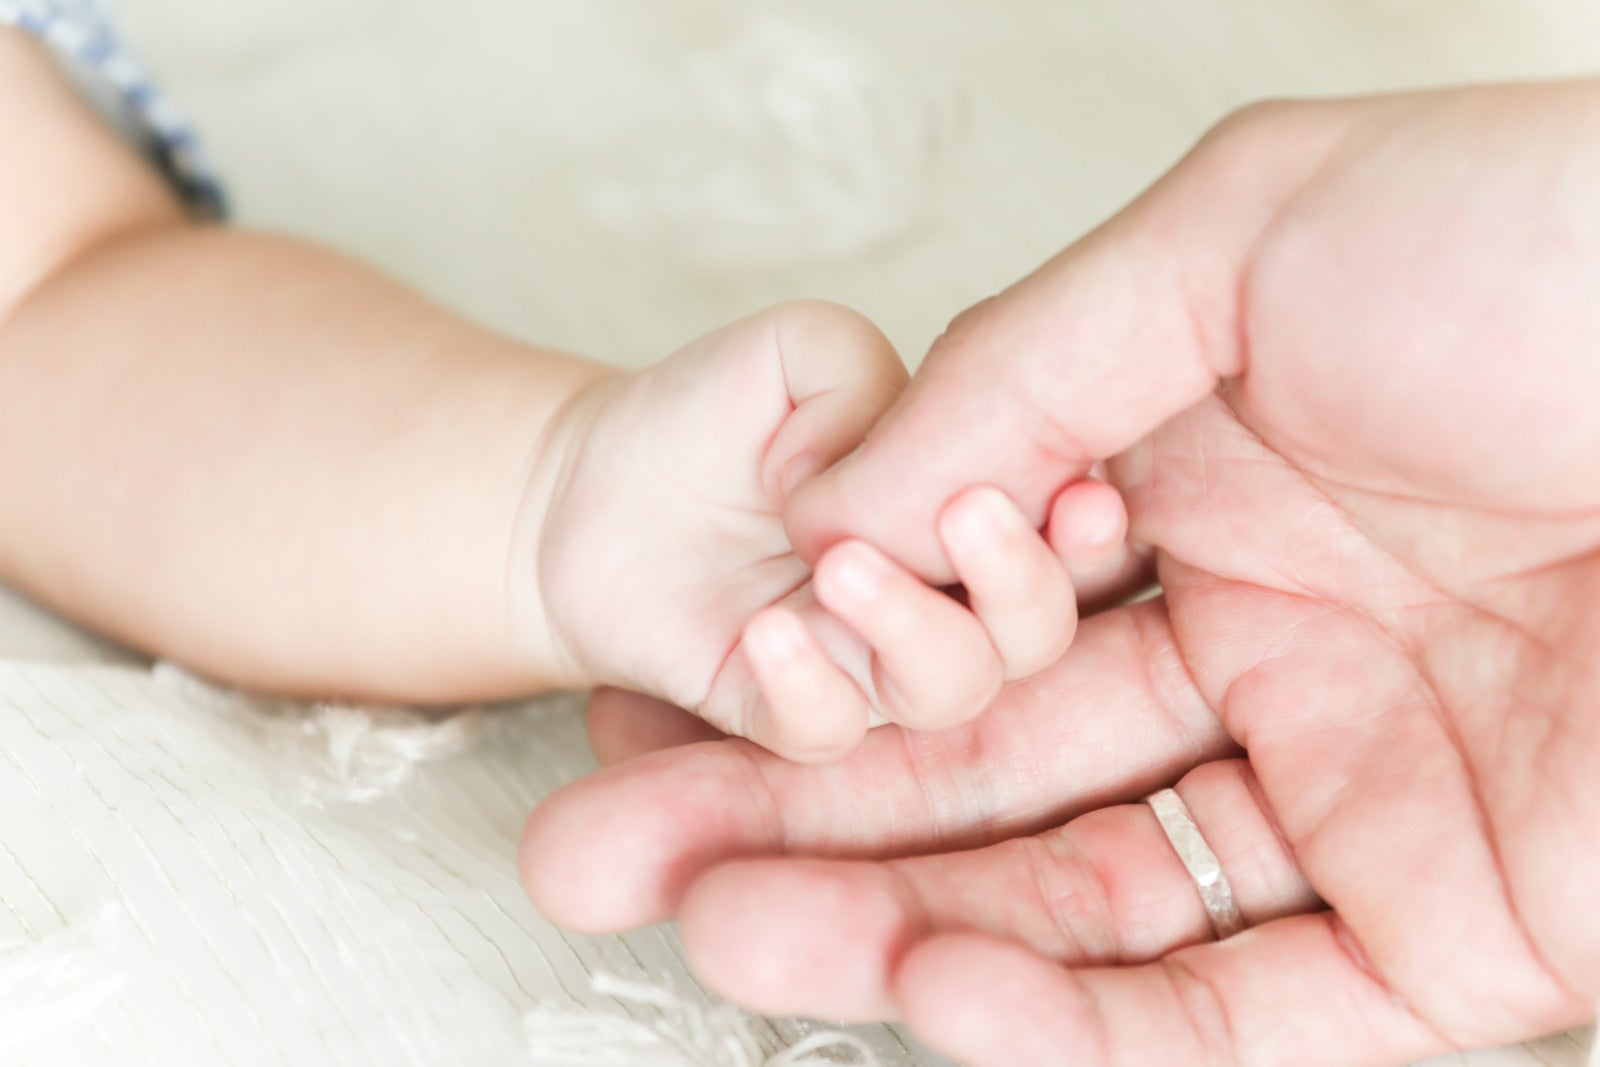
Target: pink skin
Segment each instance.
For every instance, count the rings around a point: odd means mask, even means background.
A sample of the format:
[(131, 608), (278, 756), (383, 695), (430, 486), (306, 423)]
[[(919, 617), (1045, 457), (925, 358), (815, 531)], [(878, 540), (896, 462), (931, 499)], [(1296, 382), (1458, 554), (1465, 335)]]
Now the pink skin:
[[(992, 696), (969, 697), (963, 709), (942, 724), (922, 710), (949, 699), (938, 685), (982, 679), (998, 665), (988, 656), (991, 648), (1009, 677), (1024, 677), (1053, 662), (1071, 639), (1077, 624), (1074, 585), (1097, 603), (1138, 585), (1148, 570), (1144, 554), (1125, 543), (1128, 516), (1120, 493), (1101, 482), (1086, 479), (1067, 486), (1052, 505), (1047, 544), (1023, 524), (1013, 508), (992, 490), (977, 490), (957, 498), (944, 514), (953, 526), (967, 504), (993, 508), (1010, 527), (998, 545), (967, 565), (969, 612), (921, 583), (867, 545), (855, 541), (832, 549), (818, 570), (819, 602), (865, 637), (871, 635), (880, 694), (894, 694), (893, 677), (901, 670), (927, 688), (921, 704), (896, 696), (890, 708), (919, 728), (955, 725), (992, 701)], [(746, 627), (744, 641), (774, 717), (815, 731), (820, 709), (852, 723), (875, 713), (862, 691), (812, 639), (795, 611), (776, 607), (760, 614)], [(725, 736), (717, 727), (660, 699), (603, 686), (592, 695), (588, 719), (590, 744), (603, 763), (610, 764), (646, 751)], [(884, 604), (853, 602), (848, 583), (838, 581), (836, 563), (856, 552), (882, 571)], [(955, 638), (941, 655), (938, 634), (928, 639), (926, 620), (950, 617)], [(774, 642), (790, 646), (769, 662), (753, 649), (766, 639), (769, 626), (787, 629)], [(918, 628), (901, 636), (887, 631), (878, 617), (917, 616)], [(995, 573), (980, 573), (987, 563)]]
[[(564, 678), (631, 687), (690, 708), (718, 730), (745, 737), (794, 760), (835, 759), (857, 745), (873, 719), (926, 727), (964, 723), (991, 702), (1003, 681), (1037, 671), (1062, 655), (1077, 625), (1075, 593), (1066, 565), (1001, 492), (975, 488), (949, 503), (942, 520), (971, 605), (928, 587), (863, 542), (837, 545), (818, 566), (816, 579), (787, 543), (781, 509), (796, 482), (851, 450), (904, 384), (905, 370), (881, 333), (859, 316), (830, 304), (786, 305), (719, 330), (639, 374), (599, 376), (566, 404), (548, 438), (553, 459), (534, 474), (549, 494), (532, 497), (526, 528), (539, 530), (537, 558), (513, 563), (514, 588), (528, 593), (514, 612), (558, 650)], [(1121, 531), (1121, 497), (1101, 486), (1092, 533), (1103, 541)], [(1105, 558), (1117, 546), (1097, 543), (1091, 552)]]
[[(1053, 663), (1064, 652), (1077, 626), (1074, 586), (1065, 563), (998, 490), (979, 488), (958, 495), (940, 514), (940, 536), (967, 597), (967, 607), (929, 587), (864, 542), (846, 541), (833, 546), (818, 562), (814, 582), (817, 602), (872, 650), (870, 684), (860, 685), (832, 661), (795, 613), (779, 606), (757, 616), (745, 630), (745, 646), (774, 716), (796, 730), (836, 732), (823, 724), (838, 721), (861, 722), (873, 714), (916, 729), (940, 729), (960, 724), (991, 703), (1003, 681), (1025, 677)], [(1105, 561), (1119, 546), (1126, 519), (1119, 494), (1102, 485), (1099, 492), (1085, 493), (1081, 536), (1086, 560)]]
[[(719, 990), (766, 1010), (902, 1019), (931, 1045), (971, 1064), (1393, 1064), (1454, 1048), (1500, 1044), (1577, 1023), (1600, 1001), (1600, 715), (1600, 418), (1600, 212), (1600, 84), (1587, 81), (1264, 108), (1230, 121), (1132, 207), (1032, 277), (961, 319), (856, 458), (799, 490), (787, 520), (809, 556), (861, 539), (936, 582), (954, 575), (939, 529), (941, 507), (968, 486), (995, 486), (1042, 523), (1058, 488), (1103, 458), (1128, 504), (1131, 540), (1153, 547), (1164, 596), (1088, 618), (1059, 662), (1004, 691), (981, 719), (936, 735), (884, 727), (836, 766), (796, 768), (735, 742), (700, 743), (637, 757), (569, 787), (533, 813), (524, 842), (524, 875), (535, 901), (556, 920), (592, 931), (679, 917), (696, 968)], [(1139, 796), (1174, 782), (1224, 863), (1252, 930), (1213, 944), (1191, 880), (1165, 851)], [(649, 747), (631, 725), (653, 710), (614, 694), (595, 709), (613, 755)]]

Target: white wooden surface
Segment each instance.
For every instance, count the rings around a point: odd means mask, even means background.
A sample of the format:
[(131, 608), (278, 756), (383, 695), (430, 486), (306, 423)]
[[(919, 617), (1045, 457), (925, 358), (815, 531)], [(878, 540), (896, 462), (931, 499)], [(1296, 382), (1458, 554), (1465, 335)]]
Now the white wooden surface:
[[(814, 0), (785, 3), (673, 0), (120, 0), (127, 27), (159, 73), (201, 123), (234, 191), (240, 218), (342, 245), (506, 331), (628, 364), (652, 361), (695, 334), (763, 304), (797, 295), (837, 298), (874, 316), (913, 363), (952, 314), (1016, 277), (1130, 197), (1228, 109), (1258, 96), (1353, 93), (1454, 81), (1600, 72), (1600, 5), (1582, 0), (1332, 0), (1267, 4), (1229, 0), (1075, 4), (1049, 0)], [(444, 833), (463, 853), (434, 857), (416, 884), (423, 906), (317, 861), (343, 847), (396, 853), (359, 824), (274, 807), (272, 768), (221, 742), (142, 675), (80, 665), (118, 655), (0, 592), (0, 656), (69, 666), (0, 668), (1, 899), (8, 933), (43, 933), (107, 896), (124, 898), (149, 976), (131, 1002), (37, 1063), (347, 1062), (453, 1063), (450, 1049), (384, 1035), (383, 996), (402, 996), (391, 1012), (431, 1011), (474, 1041), (469, 1016), (491, 1030), (530, 994), (574, 984), (584, 966), (637, 951), (672, 967), (672, 942), (651, 934), (642, 948), (559, 937), (518, 902), (509, 853), (517, 816), (541, 787), (582, 767), (570, 718), (531, 728), (522, 745), (551, 747), (551, 768), (530, 772), (488, 761), (459, 779), (459, 766), (425, 790), (477, 779), (502, 783), (447, 810), (386, 817), (384, 833)], [(736, 225), (709, 203), (686, 212), (730, 228), (736, 250), (712, 262), (674, 227), (608, 224), (592, 200), (598, 178), (645, 196), (661, 189), (633, 152), (663, 126), (700, 144), (711, 173), (745, 175), (768, 158), (746, 143), (716, 149), (720, 128), (686, 96), (695, 55), (748, 40), (751, 19), (866, 72), (841, 96), (811, 95), (832, 145), (878, 136), (851, 188), (880, 197), (898, 181), (916, 205), (892, 238), (830, 257)], [(435, 949), (448, 941), (464, 989), (455, 1018), (434, 1008), (448, 981), (408, 970), (395, 945), (418, 939)], [(1525, 1067), (1582, 1063), (1581, 1039), (1561, 1035), (1527, 1047), (1440, 1061)], [(937, 164), (907, 162), (906, 128), (937, 141)], [(840, 116), (852, 99), (877, 102), (864, 132)], [(371, 949), (387, 972), (351, 965), (351, 937), (364, 960)], [(383, 877), (400, 877), (415, 861), (391, 854)], [(758, 84), (735, 69), (734, 87)]]

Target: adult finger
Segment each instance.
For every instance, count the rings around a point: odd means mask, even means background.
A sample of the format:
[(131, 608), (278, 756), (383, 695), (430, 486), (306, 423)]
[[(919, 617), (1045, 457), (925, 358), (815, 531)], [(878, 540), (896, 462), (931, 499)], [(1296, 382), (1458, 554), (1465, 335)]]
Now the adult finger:
[(1054, 667), (1006, 688), (989, 711), (971, 724), (938, 734), (917, 734), (889, 726), (874, 729), (856, 751), (838, 764), (796, 766), (740, 741), (693, 745), (647, 755), (585, 778), (557, 792), (533, 812), (523, 837), (522, 862), (525, 884), (537, 904), (554, 920), (580, 930), (616, 930), (659, 921), (673, 914), (690, 879), (726, 858), (804, 851), (814, 855), (876, 857), (971, 847), (1057, 825), (1076, 812), (1134, 798), (1177, 778), (1196, 764), (1228, 754), (1234, 745), (1194, 687), (1174, 645), (1163, 602), (1156, 600), (1108, 612), (1084, 623), (1072, 650)]
[(902, 1018), (924, 1042), (972, 1067), (1026, 1067), (1070, 1062), (1088, 1067), (1138, 1067), (1157, 1063), (1174, 1067), (1292, 1063), (1304, 1067), (1394, 1064), (1446, 1049), (1450, 1044), (1416, 1015), (1364, 963), (1354, 939), (1333, 912), (1285, 918), (1223, 942), (1183, 949), (1150, 964), (1125, 968), (1065, 969), (1019, 946), (969, 934), (935, 937), (909, 950), (897, 973), (893, 992)]
[(785, 513), (792, 544), (812, 562), (835, 541), (854, 537), (873, 543), (932, 583), (949, 583), (954, 573), (935, 535), (936, 514), (959, 490), (978, 485), (995, 485), (1018, 503), (1034, 526), (1042, 525), (1051, 497), (1063, 484), (1086, 473), (1094, 461), (1115, 455), (1243, 369), (1239, 287), (1251, 250), (1277, 209), (1321, 162), (1343, 129), (1335, 104), (1257, 107), (1218, 127), (1189, 156), (1128, 208), (1011, 288), (960, 316), (934, 346), (912, 384), (855, 454), (795, 492)]
[[(944, 931), (980, 932), (1026, 945), (1050, 959), (1070, 965), (1128, 964), (1153, 960), (1179, 948), (1213, 939), (1213, 928), (1195, 884), (1146, 803), (1096, 809), (1052, 831), (967, 852), (920, 857), (883, 863), (772, 858), (732, 862), (713, 869), (691, 886), (680, 913), (680, 930), (695, 973), (729, 998), (759, 1012), (845, 1019), (876, 1019), (892, 1015), (891, 985), (896, 966), (915, 943)], [(1320, 906), (1262, 804), (1248, 765), (1243, 759), (1202, 764), (1175, 786), (1227, 874), (1244, 921), (1253, 926)]]

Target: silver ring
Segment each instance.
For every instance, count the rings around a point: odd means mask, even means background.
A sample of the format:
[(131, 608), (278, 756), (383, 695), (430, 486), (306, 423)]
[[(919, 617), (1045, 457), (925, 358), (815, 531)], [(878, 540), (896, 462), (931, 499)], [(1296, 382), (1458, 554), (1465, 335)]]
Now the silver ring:
[(1235, 901), (1231, 886), (1223, 872), (1219, 860), (1202, 836), (1187, 806), (1175, 790), (1167, 787), (1146, 798), (1170, 844), (1193, 879), (1218, 939), (1224, 939), (1245, 930), (1246, 925)]

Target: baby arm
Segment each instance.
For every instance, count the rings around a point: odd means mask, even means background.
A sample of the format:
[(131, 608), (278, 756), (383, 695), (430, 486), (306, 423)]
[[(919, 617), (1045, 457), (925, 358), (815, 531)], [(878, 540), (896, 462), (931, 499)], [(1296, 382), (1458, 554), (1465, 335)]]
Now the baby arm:
[(491, 335), (346, 259), (298, 241), (189, 223), (159, 181), (90, 116), (30, 45), (0, 32), (0, 135), (29, 149), (0, 178), (0, 579), (130, 644), (236, 683), (286, 692), (408, 702), (480, 699), (600, 683), (628, 686), (687, 705), (720, 727), (797, 757), (824, 758), (848, 750), (874, 715), (914, 726), (949, 726), (979, 712), (1002, 680), (1047, 665), (1065, 646), (1075, 622), (1071, 583), (1039, 537), (999, 493), (978, 491), (950, 504), (947, 534), (971, 599), (967, 606), (919, 583), (864, 544), (842, 544), (822, 562), (817, 590), (784, 536), (781, 507), (794, 484), (851, 451), (905, 383), (904, 369), (883, 336), (858, 316), (830, 305), (794, 304), (717, 331), (652, 369), (629, 375)]
[(514, 518), (554, 481), (556, 457), (542, 448), (569, 397), (604, 370), (487, 333), (340, 256), (292, 240), (189, 223), (158, 177), (98, 123), (30, 41), (0, 29), (0, 142), (8, 146), (0, 177), (0, 576), (89, 625), (229, 680), (284, 691), (415, 701), (489, 697), (571, 684), (536, 634), (507, 625), (505, 590)]

